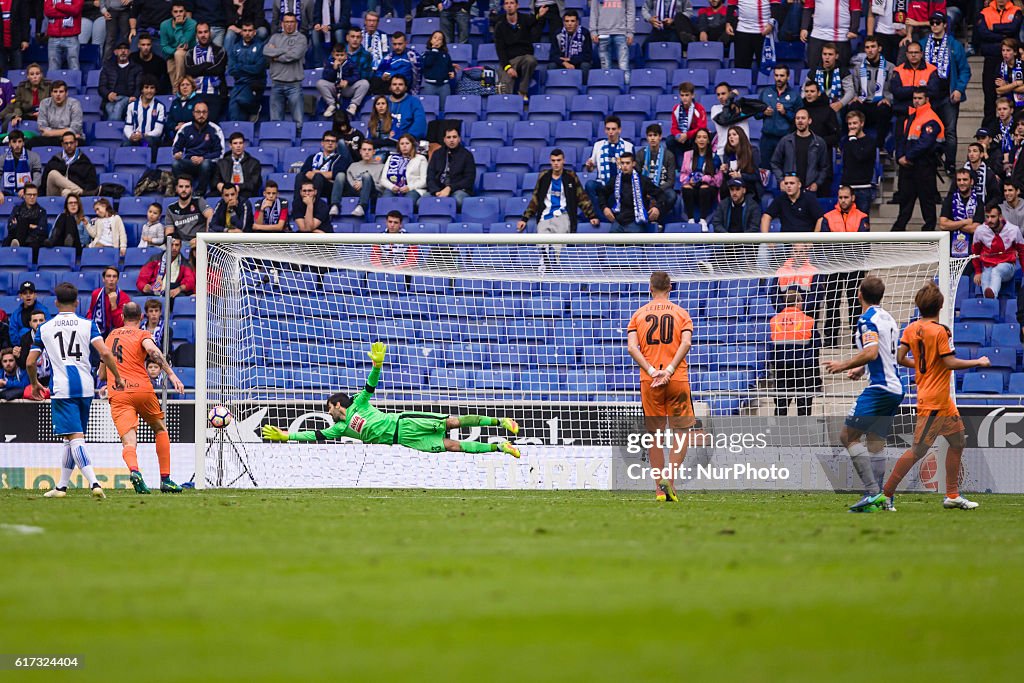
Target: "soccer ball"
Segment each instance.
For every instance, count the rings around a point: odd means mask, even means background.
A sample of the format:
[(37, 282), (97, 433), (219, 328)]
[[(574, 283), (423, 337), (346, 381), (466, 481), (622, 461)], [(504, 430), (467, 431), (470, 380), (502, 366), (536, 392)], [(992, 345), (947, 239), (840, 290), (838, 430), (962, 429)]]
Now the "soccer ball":
[(212, 408), (208, 414), (209, 425), (214, 428), (221, 429), (230, 425), (234, 419), (228, 408), (222, 405), (217, 405)]

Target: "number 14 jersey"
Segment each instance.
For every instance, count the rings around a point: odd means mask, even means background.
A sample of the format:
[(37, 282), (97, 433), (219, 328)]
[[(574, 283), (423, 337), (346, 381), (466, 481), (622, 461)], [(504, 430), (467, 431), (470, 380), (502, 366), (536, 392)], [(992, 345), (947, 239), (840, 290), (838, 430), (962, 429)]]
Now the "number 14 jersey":
[[(646, 360), (656, 369), (665, 369), (672, 361), (682, 342), (683, 332), (693, 332), (692, 319), (686, 310), (666, 299), (655, 299), (638, 309), (629, 322), (628, 332), (637, 332), (640, 351)], [(687, 360), (684, 356), (672, 378), (686, 379)], [(645, 372), (641, 373), (642, 382), (651, 382), (651, 377)]]
[(93, 398), (95, 389), (90, 362), (90, 351), (92, 342), (98, 339), (102, 342), (102, 337), (95, 323), (70, 312), (61, 312), (38, 328), (34, 340), (33, 346), (46, 352), (51, 364), (51, 398)]

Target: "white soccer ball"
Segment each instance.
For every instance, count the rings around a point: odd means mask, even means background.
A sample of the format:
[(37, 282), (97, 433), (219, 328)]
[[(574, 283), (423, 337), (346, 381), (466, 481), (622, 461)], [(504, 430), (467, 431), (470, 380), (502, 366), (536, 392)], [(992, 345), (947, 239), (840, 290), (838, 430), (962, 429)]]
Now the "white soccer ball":
[(230, 425), (233, 420), (232, 414), (228, 408), (222, 405), (217, 405), (212, 408), (208, 414), (209, 425), (214, 428), (221, 429)]

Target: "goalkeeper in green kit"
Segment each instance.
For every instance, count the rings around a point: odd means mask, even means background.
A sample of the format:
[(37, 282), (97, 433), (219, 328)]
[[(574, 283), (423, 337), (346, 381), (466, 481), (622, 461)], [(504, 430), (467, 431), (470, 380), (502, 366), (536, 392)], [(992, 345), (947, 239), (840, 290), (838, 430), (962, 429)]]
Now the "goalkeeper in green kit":
[(367, 444), (386, 444), (401, 445), (421, 452), (438, 453), (447, 451), (477, 453), (501, 451), (518, 458), (521, 452), (508, 440), (496, 445), (467, 441), (456, 441), (446, 438), (448, 430), (463, 427), (502, 427), (515, 436), (519, 430), (518, 424), (510, 418), (497, 418), (471, 415), (458, 417), (440, 414), (407, 412), (397, 413), (384, 413), (371, 405), (370, 400), (379, 381), (387, 347), (382, 342), (374, 342), (369, 353), (373, 366), (364, 389), (353, 397), (343, 393), (336, 393), (328, 398), (327, 410), (335, 424), (327, 429), (290, 433), (272, 425), (263, 425), (262, 437), (268, 441), (284, 442), (289, 441), (310, 442), (349, 437)]

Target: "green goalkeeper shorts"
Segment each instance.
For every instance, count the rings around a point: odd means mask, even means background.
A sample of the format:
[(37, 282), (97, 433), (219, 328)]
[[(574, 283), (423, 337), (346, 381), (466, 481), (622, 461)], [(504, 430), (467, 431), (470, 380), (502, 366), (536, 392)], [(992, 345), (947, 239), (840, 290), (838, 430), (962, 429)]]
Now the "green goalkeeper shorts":
[(396, 431), (395, 443), (418, 451), (432, 453), (440, 453), (446, 450), (444, 443), (447, 433), (446, 423), (448, 416), (441, 414), (407, 412), (399, 414)]

